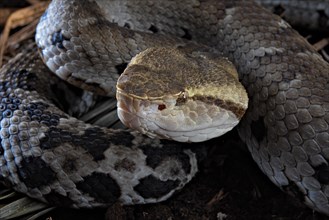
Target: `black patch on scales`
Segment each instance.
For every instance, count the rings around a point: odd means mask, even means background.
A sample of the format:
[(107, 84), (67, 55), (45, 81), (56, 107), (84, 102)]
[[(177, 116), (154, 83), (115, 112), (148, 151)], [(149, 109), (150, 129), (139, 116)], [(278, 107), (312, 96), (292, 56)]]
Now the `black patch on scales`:
[(83, 135), (72, 134), (72, 133), (53, 126), (52, 125), (46, 133), (44, 137), (40, 139), (40, 145), (42, 149), (50, 149), (58, 147), (66, 143), (74, 145), (78, 147), (81, 147), (88, 151), (93, 157), (96, 162), (105, 158), (104, 154), (103, 154), (105, 150), (109, 148), (110, 145), (109, 140), (104, 132), (99, 128), (95, 127), (86, 129)]
[(45, 198), (49, 204), (59, 207), (69, 207), (73, 205), (74, 203), (69, 197), (65, 196), (62, 195), (54, 191), (52, 191), (48, 194), (44, 195)]
[(37, 76), (34, 74), (24, 69), (22, 70), (16, 70), (9, 73), (8, 72), (8, 76), (11, 78), (7, 81), (4, 81), (0, 82), (0, 91), (3, 92), (7, 91), (9, 89), (13, 89), (20, 88), (22, 89), (32, 91), (30, 90), (35, 90), (35, 84), (37, 80)]
[(105, 150), (109, 148), (110, 145), (105, 133), (99, 128), (95, 127), (90, 128), (86, 129), (83, 135), (73, 135), (73, 144), (78, 145), (79, 145), (88, 151), (93, 157), (96, 161), (101, 160), (105, 158), (104, 154), (103, 154)]
[(320, 183), (323, 184), (329, 184), (329, 165), (325, 164), (323, 164), (315, 168), (315, 170), (316, 172), (314, 177), (319, 180)]
[(147, 156), (146, 161), (147, 165), (153, 168), (154, 169), (162, 163), (166, 158), (170, 157), (175, 158), (181, 162), (182, 166), (183, 169), (185, 173), (190, 173), (191, 169), (190, 159), (188, 155), (183, 151), (184, 149), (183, 147), (173, 146), (172, 145), (170, 141), (166, 141), (164, 140), (161, 142), (166, 142), (162, 148), (158, 147), (146, 146), (147, 145), (139, 147), (143, 150), (143, 153)]
[(31, 156), (23, 159), (18, 170), (18, 174), (21, 180), (21, 181), (25, 183), (27, 187), (33, 188), (40, 187), (51, 184), (53, 181), (57, 179), (56, 174), (40, 157), (35, 157)]
[(30, 103), (23, 107), (23, 109), (24, 113), (28, 115), (30, 117), (31, 121), (37, 121), (42, 124), (44, 124), (48, 126), (56, 126), (59, 124), (60, 118), (68, 118), (65, 116), (52, 113), (46, 110), (49, 106), (49, 105), (43, 102), (36, 102), (34, 103)]
[(139, 193), (142, 197), (147, 198), (159, 198), (165, 195), (175, 188), (179, 185), (179, 181), (177, 180), (173, 181), (173, 180), (162, 181), (158, 179), (151, 175), (140, 180), (140, 183), (134, 187), (134, 190)]
[(61, 32), (61, 30), (58, 31), (53, 33), (51, 37), (51, 39), (52, 45), (56, 46), (61, 49), (65, 49), (64, 45), (63, 44), (64, 40), (69, 41), (69, 38), (65, 37)]
[(104, 174), (95, 172), (91, 175), (84, 177), (84, 180), (77, 183), (76, 184), (77, 188), (81, 191), (88, 194), (92, 197), (96, 198), (96, 201), (102, 203), (111, 204), (115, 203), (120, 196), (121, 194), (121, 190), (119, 186), (113, 178), (109, 175)]
[(134, 140), (134, 136), (128, 131), (126, 131), (122, 130), (118, 132), (114, 131), (110, 134), (113, 135), (113, 138), (111, 138), (111, 143), (113, 143), (115, 145), (120, 145), (124, 147), (129, 147), (129, 148), (133, 145), (132, 141)]

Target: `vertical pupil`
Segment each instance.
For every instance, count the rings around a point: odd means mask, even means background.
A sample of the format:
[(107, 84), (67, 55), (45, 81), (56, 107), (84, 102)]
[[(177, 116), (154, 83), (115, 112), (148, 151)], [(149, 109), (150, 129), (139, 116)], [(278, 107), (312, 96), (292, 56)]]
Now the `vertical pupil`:
[(165, 109), (167, 107), (163, 104), (159, 104), (161, 105), (158, 105), (158, 110), (160, 110), (160, 111)]

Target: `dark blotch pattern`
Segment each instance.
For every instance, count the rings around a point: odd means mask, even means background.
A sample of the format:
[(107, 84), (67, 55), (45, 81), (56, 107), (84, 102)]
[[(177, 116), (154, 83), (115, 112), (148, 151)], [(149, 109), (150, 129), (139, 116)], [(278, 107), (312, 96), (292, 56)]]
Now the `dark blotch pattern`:
[(101, 129), (96, 127), (92, 128), (86, 129), (84, 135), (79, 135), (73, 134), (67, 131), (51, 126), (42, 139), (40, 139), (40, 145), (42, 149), (48, 149), (55, 148), (65, 143), (69, 143), (75, 146), (84, 148), (91, 154), (96, 161), (100, 160), (105, 159), (104, 152), (110, 145), (109, 140), (106, 135)]
[(133, 144), (132, 141), (134, 140), (134, 136), (128, 131), (125, 131), (121, 130), (120, 132), (112, 133), (110, 134), (113, 135), (113, 138), (110, 138), (112, 143), (115, 145), (119, 145), (125, 147), (129, 147), (129, 148), (134, 145)]
[(41, 158), (32, 157), (31, 155), (31, 157), (27, 157), (23, 159), (20, 165), (21, 166), (19, 170), (18, 169), (18, 174), (22, 182), (24, 182), (27, 186), (31, 188), (40, 187), (51, 184), (53, 181), (57, 179), (56, 174)]
[(10, 80), (8, 81), (1, 81), (0, 84), (0, 91), (6, 91), (9, 89), (14, 89), (19, 88), (30, 91), (35, 89), (35, 83), (37, 80), (37, 76), (33, 73), (30, 72), (26, 70), (15, 70), (17, 71), (12, 71), (10, 74)]
[(100, 128), (94, 127), (86, 130), (85, 131), (84, 135), (79, 136), (77, 135), (73, 135), (73, 143), (77, 145), (79, 145), (88, 151), (93, 157), (96, 161), (100, 160), (105, 159), (104, 152), (110, 145), (109, 141), (106, 135)]
[(119, 186), (113, 178), (109, 175), (108, 175), (101, 173), (93, 173), (93, 174), (86, 177), (84, 177), (84, 181), (78, 182), (76, 185), (79, 190), (90, 195), (90, 196), (95, 198), (97, 202), (105, 203), (108, 204), (112, 204), (117, 201), (121, 194), (121, 190)]
[(63, 49), (65, 48), (63, 44), (64, 39), (65, 40), (68, 41), (69, 39), (64, 36), (61, 32), (61, 30), (58, 31), (52, 34), (51, 41), (53, 45), (59, 47), (57, 48)]
[(31, 119), (31, 121), (37, 121), (42, 124), (44, 124), (47, 126), (57, 126), (59, 123), (60, 118), (68, 118), (65, 116), (52, 113), (46, 110), (49, 106), (49, 105), (43, 102), (36, 102), (34, 103), (30, 103), (26, 105), (23, 109)]
[(60, 194), (53, 191), (52, 191), (48, 194), (44, 195), (44, 197), (47, 201), (49, 204), (60, 207), (71, 207), (74, 203), (71, 199), (66, 196), (64, 196)]
[(147, 165), (153, 168), (154, 169), (162, 163), (166, 158), (171, 157), (176, 158), (182, 163), (182, 167), (185, 173), (190, 173), (191, 169), (190, 159), (188, 155), (183, 152), (184, 148), (176, 146), (172, 146), (172, 142), (170, 141), (163, 140), (162, 142), (166, 142), (162, 148), (149, 146), (147, 145), (139, 147), (143, 150), (143, 153), (147, 156), (146, 161)]
[[(242, 105), (238, 105), (238, 104), (233, 102), (229, 100), (221, 100), (221, 99), (209, 96), (205, 96), (195, 95), (191, 98), (194, 100), (198, 100), (201, 101), (210, 105), (212, 105), (212, 104), (227, 110), (233, 112), (240, 120), (244, 114), (246, 109)], [(179, 100), (178, 105), (180, 104), (181, 100)]]
[(252, 121), (251, 126), (252, 133), (253, 133), (259, 143), (264, 137), (266, 137), (267, 134), (266, 133), (267, 130), (264, 123), (264, 119), (265, 118), (261, 117), (256, 121)]
[(329, 184), (329, 165), (324, 164), (316, 168), (316, 171), (315, 178), (318, 179), (321, 184)]
[[(62, 139), (66, 139), (66, 134), (61, 132), (61, 129), (54, 127), (50, 127), (48, 131), (46, 132), (44, 137), (40, 139), (40, 145), (41, 149), (50, 149), (55, 148), (62, 144)], [(71, 133), (68, 133), (67, 135), (71, 137)]]
[(134, 188), (135, 191), (139, 193), (142, 197), (147, 198), (158, 198), (163, 196), (167, 194), (172, 190), (176, 188), (179, 184), (178, 180), (173, 181), (173, 180), (162, 181), (158, 179), (151, 175), (140, 180), (140, 183), (136, 186)]

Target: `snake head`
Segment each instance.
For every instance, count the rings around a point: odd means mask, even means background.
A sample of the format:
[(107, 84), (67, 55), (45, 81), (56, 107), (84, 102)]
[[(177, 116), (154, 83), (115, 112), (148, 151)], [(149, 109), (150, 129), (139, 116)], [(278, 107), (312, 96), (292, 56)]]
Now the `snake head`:
[(209, 56), (204, 53), (192, 52), (187, 53), (183, 50), (172, 48), (165, 48), (151, 48), (144, 51), (134, 57), (124, 72), (120, 77), (117, 84), (117, 102), (119, 118), (125, 125), (151, 137), (171, 139), (182, 142), (201, 142), (222, 135), (237, 125), (247, 109), (248, 99), (245, 89), (238, 81), (238, 76), (234, 67), (227, 59)]

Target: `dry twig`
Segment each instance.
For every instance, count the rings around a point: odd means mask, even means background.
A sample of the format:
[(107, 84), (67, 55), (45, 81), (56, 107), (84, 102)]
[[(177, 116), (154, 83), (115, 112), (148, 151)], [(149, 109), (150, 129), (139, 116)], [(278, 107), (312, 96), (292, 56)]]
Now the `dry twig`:
[[(0, 42), (0, 66), (2, 66), (2, 62), (4, 53), (8, 45), (8, 40), (11, 28), (12, 29), (21, 26), (30, 25), (32, 25), (26, 29), (32, 29), (34, 28), (36, 24), (35, 20), (37, 20), (42, 14), (46, 8), (48, 6), (49, 2), (40, 2), (34, 1), (33, 0), (34, 4), (30, 6), (16, 11), (11, 14), (10, 15), (7, 20), (3, 31), (1, 35)], [(20, 39), (25, 39), (24, 37), (22, 38), (15, 35), (16, 40)], [(23, 31), (19, 32), (24, 35), (26, 35), (27, 34)], [(15, 43), (20, 43), (16, 41)]]
[(329, 38), (324, 38), (314, 44), (313, 43), (313, 47), (317, 50), (315, 51), (319, 51), (321, 50), (325, 47), (329, 45)]

